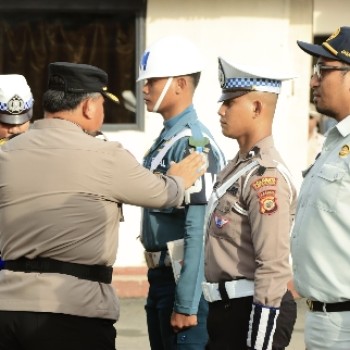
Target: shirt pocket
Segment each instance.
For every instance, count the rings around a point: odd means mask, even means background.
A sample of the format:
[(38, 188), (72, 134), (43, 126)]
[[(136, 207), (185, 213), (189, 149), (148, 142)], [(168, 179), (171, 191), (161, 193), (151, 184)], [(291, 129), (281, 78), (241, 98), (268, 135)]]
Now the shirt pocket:
[(214, 211), (211, 220), (210, 235), (233, 242), (239, 242), (241, 238), (241, 233), (239, 228), (242, 222), (242, 217), (234, 208), (234, 204), (237, 200), (237, 198), (233, 196), (226, 194), (219, 202)]
[(324, 164), (317, 175), (317, 179), (318, 185), (315, 192), (315, 199), (312, 204), (314, 206), (321, 210), (329, 212), (336, 212), (337, 205), (337, 201), (340, 191), (342, 187), (342, 180), (346, 172), (345, 170), (338, 166), (331, 164)]

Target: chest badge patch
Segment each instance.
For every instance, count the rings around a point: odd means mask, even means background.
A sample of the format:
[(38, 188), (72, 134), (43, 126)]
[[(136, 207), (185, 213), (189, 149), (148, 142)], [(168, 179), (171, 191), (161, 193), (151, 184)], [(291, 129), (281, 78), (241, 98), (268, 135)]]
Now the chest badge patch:
[(346, 144), (342, 146), (340, 151), (339, 152), (339, 156), (342, 158), (344, 158), (348, 156), (350, 152), (350, 146)]
[(278, 207), (277, 202), (276, 195), (274, 190), (267, 190), (258, 194), (259, 198), (260, 206), (260, 213), (263, 214), (271, 214), (277, 211)]
[(219, 228), (221, 228), (229, 222), (229, 220), (217, 215), (214, 216), (215, 225)]

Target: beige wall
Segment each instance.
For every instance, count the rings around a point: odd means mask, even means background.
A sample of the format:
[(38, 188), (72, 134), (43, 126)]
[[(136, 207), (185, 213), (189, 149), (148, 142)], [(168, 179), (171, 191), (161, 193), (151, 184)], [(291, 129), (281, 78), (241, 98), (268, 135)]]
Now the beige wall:
[(335, 31), (338, 27), (350, 25), (350, 1), (348, 0), (314, 0), (314, 33), (318, 35), (329, 35)]
[[(176, 33), (187, 36), (198, 44), (207, 58), (208, 64), (202, 75), (202, 79), (197, 92), (195, 100), (196, 107), (202, 120), (214, 131), (226, 155), (230, 158), (237, 150), (236, 142), (225, 138), (221, 135), (216, 112), (218, 108), (216, 101), (220, 91), (217, 79), (217, 55), (233, 59), (240, 63), (257, 64), (273, 69), (293, 71), (298, 77), (294, 82), (285, 84), (284, 93), (281, 95), (276, 117), (274, 131), (276, 142), (296, 177), (296, 181), (300, 183), (300, 169), (304, 166), (306, 157), (307, 119), (307, 113), (309, 92), (308, 83), (310, 72), (310, 58), (299, 50), (296, 44), (297, 39), (312, 40), (312, 0), (261, 0), (239, 1), (226, 0), (208, 1), (199, 0), (185, 1), (174, 1), (155, 0), (149, 1), (148, 14), (146, 22), (147, 30), (146, 40), (148, 45), (163, 35)], [(152, 115), (147, 115), (147, 133), (156, 130), (160, 119)]]
[[(296, 40), (312, 41), (312, 0), (175, 0), (148, 0), (146, 24), (146, 46), (166, 34), (179, 34), (187, 36), (198, 44), (206, 57), (208, 62), (196, 94), (195, 105), (200, 117), (212, 130), (227, 157), (231, 158), (237, 150), (237, 142), (222, 137), (219, 126), (217, 112), (218, 107), (217, 100), (220, 91), (217, 79), (217, 55), (233, 59), (241, 63), (258, 64), (278, 69), (294, 71), (298, 78), (292, 83), (286, 84), (280, 97), (275, 120), (274, 132), (276, 143), (292, 172), (298, 186), (301, 180), (300, 174), (306, 163), (308, 101), (309, 97), (310, 58), (297, 47)], [(136, 238), (139, 234), (140, 209), (125, 205), (125, 214), (126, 222), (121, 224), (120, 244), (117, 261), (117, 266), (135, 266), (144, 264), (141, 245)], [(144, 153), (162, 128), (162, 119), (160, 115), (146, 112), (146, 132), (124, 131), (107, 135), (112, 139), (119, 140), (141, 160)]]

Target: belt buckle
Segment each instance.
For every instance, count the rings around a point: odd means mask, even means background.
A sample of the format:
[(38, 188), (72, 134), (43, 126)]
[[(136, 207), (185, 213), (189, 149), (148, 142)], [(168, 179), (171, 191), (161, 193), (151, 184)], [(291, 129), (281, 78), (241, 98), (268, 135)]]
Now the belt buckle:
[(313, 301), (309, 299), (308, 300), (307, 298), (306, 303), (308, 307), (311, 312), (313, 311)]
[(144, 254), (147, 266), (151, 269), (157, 268), (159, 265), (159, 263), (156, 263), (155, 260), (155, 256), (156, 252), (151, 252), (145, 251)]
[(152, 257), (150, 253), (146, 251), (145, 250), (144, 255), (146, 262), (148, 268), (154, 268), (154, 265)]
[(219, 292), (217, 283), (202, 282), (202, 289), (203, 295), (206, 301), (210, 302), (209, 303), (217, 301), (222, 299), (221, 298)]

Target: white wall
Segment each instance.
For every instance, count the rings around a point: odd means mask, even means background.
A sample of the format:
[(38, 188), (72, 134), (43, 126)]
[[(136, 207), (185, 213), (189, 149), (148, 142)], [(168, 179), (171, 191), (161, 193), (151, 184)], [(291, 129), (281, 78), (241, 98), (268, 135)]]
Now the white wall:
[[(310, 58), (297, 47), (296, 39), (312, 42), (312, 0), (178, 0), (174, 1), (148, 0), (146, 24), (146, 46), (166, 34), (178, 34), (187, 36), (197, 43), (207, 58), (208, 63), (196, 93), (195, 105), (201, 119), (211, 130), (228, 158), (232, 158), (238, 148), (235, 141), (223, 137), (220, 130), (217, 113), (218, 106), (217, 101), (220, 91), (217, 79), (217, 55), (234, 59), (241, 63), (258, 64), (281, 70), (292, 70), (298, 75), (298, 79), (286, 84), (280, 97), (275, 120), (274, 133), (276, 143), (292, 172), (298, 186), (301, 181), (301, 171), (306, 165), (307, 131), (310, 66)], [(139, 234), (140, 209), (124, 205), (126, 223), (121, 223), (120, 241), (116, 266), (136, 266), (144, 264), (141, 245), (136, 238)], [(146, 112), (146, 132), (125, 131), (108, 134), (109, 138), (120, 141), (127, 148), (141, 161), (143, 155), (162, 128), (162, 119), (160, 115)]]

